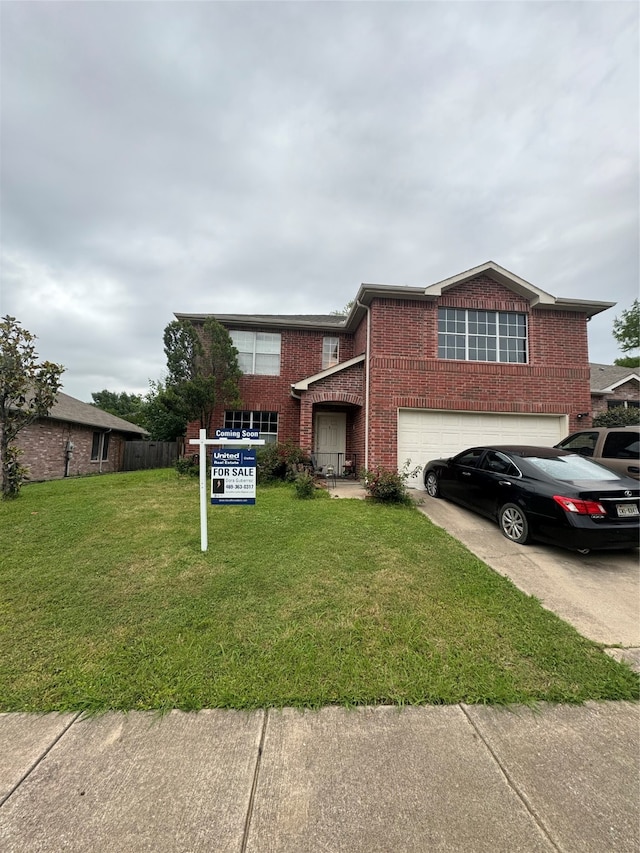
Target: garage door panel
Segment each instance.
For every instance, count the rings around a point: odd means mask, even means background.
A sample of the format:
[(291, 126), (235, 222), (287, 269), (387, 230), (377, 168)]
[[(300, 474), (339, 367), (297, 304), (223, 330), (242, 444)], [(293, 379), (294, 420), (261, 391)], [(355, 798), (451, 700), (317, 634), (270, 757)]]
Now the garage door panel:
[[(398, 413), (398, 468), (402, 467), (409, 458), (411, 468), (435, 458), (445, 458), (474, 445), (519, 443), (552, 446), (561, 440), (567, 434), (568, 418), (563, 415), (515, 415), (492, 413), (451, 412), (401, 409)], [(419, 477), (412, 485), (421, 485), (423, 480)]]

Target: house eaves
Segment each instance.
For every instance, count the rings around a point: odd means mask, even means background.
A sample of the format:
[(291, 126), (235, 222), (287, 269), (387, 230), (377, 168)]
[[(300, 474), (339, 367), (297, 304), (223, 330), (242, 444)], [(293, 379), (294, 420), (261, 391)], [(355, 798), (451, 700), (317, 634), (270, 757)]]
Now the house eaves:
[(175, 313), (174, 316), (179, 320), (186, 320), (195, 324), (203, 324), (207, 319), (213, 318), (225, 327), (241, 329), (261, 328), (284, 329), (300, 329), (318, 331), (327, 331), (344, 330), (346, 316), (340, 314), (332, 315), (265, 315), (243, 314), (201, 314)]
[(62, 392), (58, 392), (56, 401), (48, 413), (47, 418), (66, 422), (74, 423), (99, 429), (110, 430), (127, 433), (141, 437), (149, 434), (146, 430), (130, 422), (106, 412), (92, 405), (76, 399)]
[(292, 383), (291, 387), (293, 391), (307, 391), (310, 385), (320, 380), (340, 372), (350, 367), (363, 362), (365, 359), (365, 354), (361, 354), (344, 362), (333, 366), (296, 383)]

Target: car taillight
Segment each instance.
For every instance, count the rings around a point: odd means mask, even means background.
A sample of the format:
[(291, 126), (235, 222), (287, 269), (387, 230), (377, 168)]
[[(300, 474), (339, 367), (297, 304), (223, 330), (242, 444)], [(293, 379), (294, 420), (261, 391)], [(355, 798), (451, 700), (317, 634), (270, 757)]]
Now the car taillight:
[(583, 515), (600, 516), (606, 516), (606, 511), (601, 503), (594, 501), (583, 500), (555, 495), (553, 498), (565, 511)]

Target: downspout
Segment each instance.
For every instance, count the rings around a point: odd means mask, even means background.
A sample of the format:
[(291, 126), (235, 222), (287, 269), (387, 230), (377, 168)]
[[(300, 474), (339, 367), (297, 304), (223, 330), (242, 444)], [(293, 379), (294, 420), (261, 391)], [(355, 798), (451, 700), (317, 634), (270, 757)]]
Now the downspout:
[(370, 308), (357, 300), (356, 305), (365, 309), (367, 313), (366, 353), (365, 366), (365, 453), (364, 468), (368, 470), (369, 466), (369, 407), (370, 385), (370, 371), (369, 364), (371, 325), (370, 314)]

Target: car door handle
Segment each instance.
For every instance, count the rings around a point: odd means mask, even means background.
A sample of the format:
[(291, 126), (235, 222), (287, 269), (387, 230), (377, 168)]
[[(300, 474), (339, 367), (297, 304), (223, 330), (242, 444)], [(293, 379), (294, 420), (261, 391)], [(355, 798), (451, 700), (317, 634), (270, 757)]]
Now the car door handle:
[(638, 473), (640, 472), (640, 468), (637, 466), (628, 466), (628, 471), (632, 473)]
[(462, 474), (462, 476), (466, 477), (470, 477), (471, 476), (470, 472), (466, 471), (463, 471)]
[(509, 481), (505, 481), (501, 480), (497, 482), (499, 483), (498, 484), (502, 486), (510, 486), (511, 484), (511, 482)]

